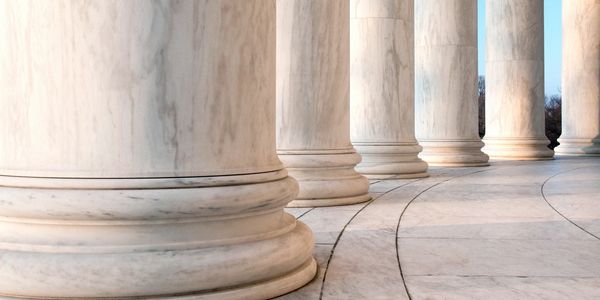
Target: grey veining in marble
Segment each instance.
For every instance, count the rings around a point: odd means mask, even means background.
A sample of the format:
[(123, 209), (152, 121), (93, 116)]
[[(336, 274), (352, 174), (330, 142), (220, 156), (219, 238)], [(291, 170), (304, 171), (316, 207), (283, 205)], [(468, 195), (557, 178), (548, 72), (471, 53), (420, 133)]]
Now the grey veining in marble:
[(364, 159), (356, 168), (359, 172), (372, 179), (393, 178), (416, 178), (426, 176), (427, 164), (416, 156), (421, 150), (414, 136), (414, 66), (413, 25), (414, 5), (412, 0), (350, 0), (350, 89), (351, 141)]
[(560, 144), (555, 150), (557, 154), (568, 155), (600, 155), (600, 0), (579, 0), (566, 3), (562, 5), (563, 43), (562, 70), (562, 133), (559, 140)]
[[(264, 172), (279, 169), (280, 163), (273, 151), (274, 132), (263, 129), (263, 121), (272, 122), (275, 107), (267, 104), (275, 87), (270, 77), (276, 68), (269, 60), (274, 54), (275, 36), (260, 34), (241, 34), (237, 26), (224, 26), (233, 16), (262, 32), (274, 30), (274, 24), (258, 22), (263, 17), (258, 11), (271, 9), (269, 0), (253, 0), (246, 4), (229, 5), (230, 0), (223, 3), (225, 13), (216, 13), (221, 5), (215, 0), (199, 2), (185, 1), (179, 3), (146, 1), (128, 2), (108, 1), (103, 5), (66, 1), (29, 10), (27, 2), (5, 1), (0, 12), (0, 28), (2, 72), (0, 106), (0, 135), (8, 138), (0, 139), (0, 169), (3, 174), (30, 176), (140, 177), (191, 176)], [(230, 103), (237, 98), (252, 101), (258, 105), (237, 106)], [(228, 89), (217, 88), (220, 84), (240, 82)], [(202, 114), (207, 126), (198, 126), (198, 114)], [(231, 61), (249, 64), (240, 69)], [(238, 76), (247, 76), (248, 80), (238, 81)], [(246, 11), (250, 17), (236, 16)], [(197, 95), (202, 95), (202, 104), (197, 99)]]
[(275, 42), (276, 8), (273, 0), (143, 1), (0, 1), (0, 198), (0, 298), (66, 299), (71, 298), (162, 299), (178, 297), (198, 299), (261, 299), (274, 297), (301, 287), (316, 275), (316, 263), (311, 256), (314, 244), (312, 233), (306, 226), (282, 210), (298, 193), (297, 181), (287, 175), (275, 151)]
[(486, 62), (486, 127), (484, 152), (494, 159), (510, 159), (533, 160), (552, 159), (553, 151), (546, 147), (550, 143), (545, 135), (544, 110), (544, 47), (543, 0), (488, 0), (486, 4), (486, 43), (487, 47)]
[(481, 151), (482, 143), (478, 134), (477, 39), (477, 0), (420, 0), (415, 2), (415, 78), (416, 136), (423, 149), (419, 156), (433, 166), (484, 166), (488, 164), (488, 156)]
[(277, 148), (280, 158), (293, 176), (299, 181), (300, 191), (292, 206), (321, 206), (351, 204), (369, 200), (367, 179), (356, 172), (353, 167), (362, 159), (350, 143), (349, 98), (349, 0), (278, 0), (277, 5)]

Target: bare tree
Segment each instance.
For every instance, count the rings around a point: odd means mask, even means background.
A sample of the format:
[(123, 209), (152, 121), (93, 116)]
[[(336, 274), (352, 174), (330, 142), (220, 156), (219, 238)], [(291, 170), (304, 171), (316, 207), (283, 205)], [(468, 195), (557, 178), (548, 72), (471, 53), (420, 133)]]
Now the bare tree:
[(561, 133), (561, 110), (562, 98), (560, 94), (556, 94), (549, 97), (545, 97), (545, 131), (546, 135), (550, 141), (549, 148), (553, 149), (560, 144), (557, 140)]
[(478, 85), (479, 95), (478, 99), (479, 113), (479, 137), (483, 137), (485, 133), (485, 76), (479, 76), (478, 79)]

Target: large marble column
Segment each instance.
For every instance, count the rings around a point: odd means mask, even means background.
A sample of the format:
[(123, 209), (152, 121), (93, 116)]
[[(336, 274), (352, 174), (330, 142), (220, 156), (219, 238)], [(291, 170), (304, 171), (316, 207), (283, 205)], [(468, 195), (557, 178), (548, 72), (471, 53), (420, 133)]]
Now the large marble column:
[(0, 10), (0, 206), (0, 298), (36, 298), (187, 299), (262, 299), (277, 296), (302, 286), (315, 275), (315, 264), (311, 256), (313, 241), (310, 230), (282, 210), (295, 196), (298, 187), (277, 158), (275, 143), (275, 0), (146, 1), (106, 1), (71, 1), (4, 1)]
[(562, 18), (563, 26), (562, 101), (562, 133), (559, 139), (560, 145), (555, 149), (558, 155), (600, 155), (600, 0), (577, 0), (564, 3), (562, 8), (563, 12)]
[(299, 181), (300, 191), (295, 201), (289, 206), (321, 206), (350, 204), (369, 200), (367, 179), (356, 172), (354, 167), (361, 159), (350, 143), (349, 130), (349, 22), (348, 18), (349, 4), (348, 0), (277, 0), (277, 146), (279, 156), (293, 176)]
[(426, 176), (427, 164), (416, 156), (423, 149), (418, 145), (414, 132), (414, 64), (413, 27), (414, 5), (412, 0), (351, 0), (350, 17), (350, 57), (351, 139), (358, 152), (362, 155), (363, 159), (356, 169), (371, 179), (397, 178), (413, 178)]
[(488, 156), (481, 151), (483, 145), (478, 132), (478, 85), (477, 62), (477, 0), (417, 0), (415, 4), (415, 74), (416, 136), (424, 151), (419, 156), (431, 165), (442, 166), (488, 166)]
[(486, 65), (486, 134), (484, 138), (485, 146), (482, 150), (492, 158), (501, 159), (536, 160), (553, 158), (553, 151), (548, 148), (549, 141), (545, 135), (544, 110), (544, 59), (543, 0), (488, 0), (486, 7), (487, 58)]

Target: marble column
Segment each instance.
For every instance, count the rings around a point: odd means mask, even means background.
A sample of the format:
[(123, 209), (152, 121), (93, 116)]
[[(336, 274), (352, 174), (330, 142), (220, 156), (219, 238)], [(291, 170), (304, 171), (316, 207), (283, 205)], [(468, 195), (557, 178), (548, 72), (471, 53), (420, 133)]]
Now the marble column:
[(600, 155), (600, 0), (576, 0), (563, 4), (562, 10), (563, 34), (562, 94), (562, 133), (559, 139), (560, 145), (555, 149), (558, 155), (591, 155), (596, 156)]
[(351, 139), (354, 146), (364, 159), (356, 168), (359, 172), (372, 179), (399, 178), (414, 178), (427, 176), (427, 164), (416, 156), (423, 149), (418, 145), (414, 132), (414, 38), (413, 27), (414, 5), (412, 0), (351, 0), (350, 19), (351, 26), (350, 35), (350, 59)]
[(415, 0), (415, 74), (416, 136), (424, 151), (419, 156), (432, 166), (488, 166), (488, 156), (481, 151), (483, 145), (478, 132), (478, 90), (477, 55), (477, 0)]
[(289, 292), (312, 280), (316, 266), (311, 256), (313, 240), (310, 230), (282, 209), (297, 193), (297, 183), (287, 175), (275, 152), (275, 0), (145, 1), (73, 1), (4, 1), (0, 10), (0, 208), (0, 298), (68, 298), (237, 299), (265, 299)]
[(289, 206), (322, 206), (352, 204), (369, 200), (367, 179), (356, 172), (353, 167), (362, 160), (350, 143), (349, 128), (349, 4), (348, 0), (277, 0), (277, 147), (279, 156), (292, 175), (299, 181), (300, 191), (295, 201), (291, 202)]
[(492, 158), (501, 159), (534, 160), (552, 159), (553, 151), (548, 148), (549, 141), (545, 135), (544, 110), (544, 59), (543, 0), (487, 0), (486, 5), (486, 20), (487, 50), (486, 73), (486, 133), (484, 139), (485, 144), (483, 151)]

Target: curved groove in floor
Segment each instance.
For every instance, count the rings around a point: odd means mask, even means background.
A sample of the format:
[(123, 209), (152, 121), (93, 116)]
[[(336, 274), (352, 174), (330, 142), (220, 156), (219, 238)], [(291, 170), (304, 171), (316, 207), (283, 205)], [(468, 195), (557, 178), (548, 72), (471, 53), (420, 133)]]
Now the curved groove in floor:
[(548, 182), (552, 179), (558, 177), (556, 176), (567, 174), (567, 173), (587, 168), (593, 168), (593, 166), (589, 166), (585, 167), (581, 167), (575, 168), (568, 170), (559, 172), (547, 178), (543, 183), (540, 188), (541, 193), (543, 198), (547, 205), (559, 215), (567, 221), (582, 231), (600, 241), (600, 237), (589, 231), (575, 222), (569, 218), (555, 207), (548, 199), (544, 190)]
[[(579, 298), (600, 299), (600, 242), (572, 224), (569, 219), (599, 237), (600, 231), (596, 197), (600, 192), (597, 182), (600, 178), (600, 160), (560, 159), (546, 162), (495, 162), (492, 168), (457, 168), (431, 169), (432, 176), (421, 181), (386, 181), (372, 185), (369, 191), (375, 196), (372, 201), (346, 209), (316, 209), (308, 214), (305, 210), (293, 210), (295, 215), (305, 214), (306, 223), (316, 227), (322, 241), (314, 254), (320, 258), (320, 274), (314, 284), (281, 300), (330, 299), (406, 299), (437, 298), (466, 299), (488, 298), (509, 299), (556, 299)], [(594, 165), (582, 171), (569, 171)]]
[(315, 209), (315, 207), (313, 207), (309, 209), (297, 216), (296, 219), (300, 220), (301, 218)]
[(346, 229), (351, 222), (366, 208), (378, 199), (390, 193), (403, 187), (407, 186), (420, 180), (425, 179), (423, 178), (411, 181), (385, 192), (369, 201), (354, 214), (343, 227), (336, 240), (331, 250), (331, 253), (327, 261), (323, 276), (322, 283), (320, 289), (319, 300), (323, 299), (323, 293), (330, 264), (333, 258), (337, 246)]
[(490, 171), (498, 169), (496, 168), (488, 167), (488, 169), (480, 170), (465, 174), (457, 175), (449, 178), (440, 182), (434, 184), (423, 190), (413, 197), (407, 204), (402, 211), (398, 219), (395, 233), (396, 241), (395, 245), (396, 247), (396, 255), (398, 266), (404, 287), (408, 297), (408, 299), (413, 299), (408, 288), (400, 260), (399, 250), (398, 243), (398, 234), (402, 218), (410, 205), (423, 194), (437, 187), (454, 179), (459, 178), (466, 177), (475, 174)]
[[(571, 184), (567, 189), (552, 184), (551, 179), (575, 169), (589, 168), (576, 162), (566, 164), (530, 165), (526, 163), (510, 165), (503, 171), (450, 183), (447, 188), (440, 188), (441, 183), (424, 191), (408, 204), (399, 221), (397, 252), (407, 290), (412, 298), (457, 295), (481, 295), (487, 293), (498, 297), (530, 292), (534, 295), (557, 296), (551, 293), (563, 293), (570, 296), (578, 295), (577, 289), (592, 286), (600, 280), (598, 268), (599, 259), (596, 255), (598, 248), (593, 239), (568, 223), (571, 215), (565, 214), (568, 218), (557, 214), (561, 207), (550, 208), (553, 198), (560, 201), (565, 194), (581, 195), (582, 191), (576, 187), (594, 185), (597, 177), (589, 178), (589, 174), (599, 174), (594, 172), (583, 172), (568, 177)], [(548, 195), (547, 190), (555, 192), (547, 199), (550, 203), (541, 202), (542, 190)], [(551, 278), (568, 278), (576, 289)], [(588, 198), (595, 196), (598, 189), (585, 189)], [(593, 290), (579, 294), (598, 295)], [(487, 186), (491, 188), (483, 188), (481, 195), (476, 188)], [(465, 193), (449, 194), (466, 188)], [(580, 178), (588, 179), (583, 183), (579, 182)], [(475, 281), (469, 278), (482, 278)], [(500, 208), (510, 209), (503, 212)], [(484, 288), (491, 289), (484, 293)]]

